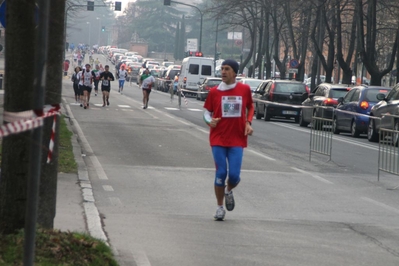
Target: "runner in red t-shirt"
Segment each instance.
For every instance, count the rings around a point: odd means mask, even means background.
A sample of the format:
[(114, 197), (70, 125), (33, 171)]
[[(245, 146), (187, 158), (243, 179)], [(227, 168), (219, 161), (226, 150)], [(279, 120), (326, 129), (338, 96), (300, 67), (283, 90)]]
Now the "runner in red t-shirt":
[[(243, 148), (247, 147), (247, 136), (252, 134), (253, 130), (251, 124), (254, 112), (252, 97), (250, 87), (244, 84), (235, 82), (239, 66), (236, 61), (230, 59), (224, 61), (221, 68), (222, 78), (222, 83), (217, 87), (215, 87), (210, 90), (204, 105), (205, 110), (204, 117), (205, 122), (210, 126), (210, 143), (216, 167), (215, 182), (215, 191), (218, 207), (215, 216), (215, 220), (224, 220), (225, 212), (223, 205), (223, 200), (225, 197), (226, 210), (233, 211), (235, 204), (232, 189), (237, 186), (240, 181), (240, 175), (243, 153)], [(227, 173), (229, 176), (226, 187), (226, 181)]]

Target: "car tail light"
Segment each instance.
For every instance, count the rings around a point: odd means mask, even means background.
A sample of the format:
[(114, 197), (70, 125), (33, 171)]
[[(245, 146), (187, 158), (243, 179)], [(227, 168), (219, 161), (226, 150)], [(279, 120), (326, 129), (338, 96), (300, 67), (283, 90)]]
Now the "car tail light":
[(338, 101), (334, 99), (330, 98), (328, 98), (323, 101), (324, 105), (337, 105), (338, 103)]
[(310, 90), (308, 86), (306, 84), (305, 88), (308, 94), (310, 93)]
[(349, 87), (345, 90), (349, 91), (353, 88)]
[(273, 100), (273, 96), (275, 88), (275, 84), (274, 82), (271, 86), (271, 88), (269, 94), (269, 100), (272, 101)]
[(360, 104), (360, 108), (366, 110), (369, 108), (369, 103), (366, 101), (362, 101)]
[(184, 77), (183, 82), (186, 83), (187, 79), (188, 78)]

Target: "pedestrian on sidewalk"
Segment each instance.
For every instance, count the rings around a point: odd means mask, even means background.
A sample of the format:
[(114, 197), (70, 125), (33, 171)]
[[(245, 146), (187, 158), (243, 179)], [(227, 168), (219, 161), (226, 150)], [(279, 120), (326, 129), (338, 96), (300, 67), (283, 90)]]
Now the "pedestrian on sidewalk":
[(153, 85), (155, 81), (154, 77), (149, 73), (149, 69), (147, 67), (144, 72), (140, 77), (139, 83), (139, 87), (142, 89), (143, 93), (143, 109), (145, 109), (148, 107), (149, 97), (149, 96), (151, 92), (151, 88)]
[(75, 101), (76, 103), (80, 102), (81, 93), (79, 89), (80, 76), (78, 75), (81, 70), (81, 69), (78, 65), (76, 68), (75, 66), (74, 72), (71, 78), (71, 80), (73, 83), (73, 87), (75, 95)]
[(122, 94), (123, 94), (123, 90), (125, 81), (128, 74), (128, 73), (125, 68), (125, 65), (122, 65), (120, 69), (119, 69), (117, 74), (118, 76), (119, 84), (119, 88), (118, 92)]
[(115, 80), (113, 75), (110, 71), (109, 73), (109, 66), (107, 65), (105, 65), (105, 70), (100, 75), (100, 79), (102, 82), (101, 88), (103, 96), (103, 107), (108, 106), (110, 105), (109, 101), (109, 97), (111, 86), (111, 85), (110, 81), (114, 81)]
[[(247, 136), (252, 135), (253, 131), (251, 125), (254, 112), (252, 96), (250, 86), (236, 81), (239, 65), (235, 60), (228, 59), (223, 62), (221, 66), (222, 82), (218, 87), (211, 88), (205, 102), (204, 107), (206, 109), (204, 113), (204, 120), (210, 127), (210, 143), (216, 168), (214, 186), (215, 193), (217, 201), (217, 209), (213, 219), (220, 221), (225, 219), (225, 211), (223, 205), (223, 201), (225, 201), (226, 209), (231, 212), (235, 207), (235, 203), (232, 189), (236, 187), (240, 181), (240, 174), (243, 155), (243, 150), (247, 145)], [(227, 186), (225, 181), (228, 175)]]

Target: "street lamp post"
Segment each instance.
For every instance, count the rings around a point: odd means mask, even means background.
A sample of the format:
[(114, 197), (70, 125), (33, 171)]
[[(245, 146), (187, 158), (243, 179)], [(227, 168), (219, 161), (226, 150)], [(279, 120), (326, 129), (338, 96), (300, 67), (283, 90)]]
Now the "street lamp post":
[(99, 30), (98, 31), (98, 40), (97, 45), (100, 45), (100, 41), (101, 31), (101, 25), (100, 27), (101, 21), (99, 17), (96, 17), (96, 18), (98, 21), (98, 26)]
[(196, 6), (180, 2), (176, 1), (171, 1), (169, 2), (179, 4), (192, 7), (197, 9), (201, 16), (200, 24), (200, 28), (199, 45), (199, 52), (202, 52), (202, 36), (203, 20), (203, 14), (201, 10)]
[(90, 47), (91, 43), (91, 23), (89, 22), (86, 23), (89, 25), (89, 40), (88, 44)]

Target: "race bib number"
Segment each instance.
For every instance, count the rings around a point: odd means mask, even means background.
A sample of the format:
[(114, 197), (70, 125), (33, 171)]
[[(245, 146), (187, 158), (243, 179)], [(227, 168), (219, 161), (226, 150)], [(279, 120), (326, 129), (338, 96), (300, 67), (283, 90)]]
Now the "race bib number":
[(240, 96), (222, 96), (222, 102), (221, 100), (222, 108), (222, 117), (228, 118), (231, 117), (241, 117), (242, 103), (242, 97)]
[(103, 80), (102, 83), (103, 86), (109, 86), (109, 81), (107, 80)]

